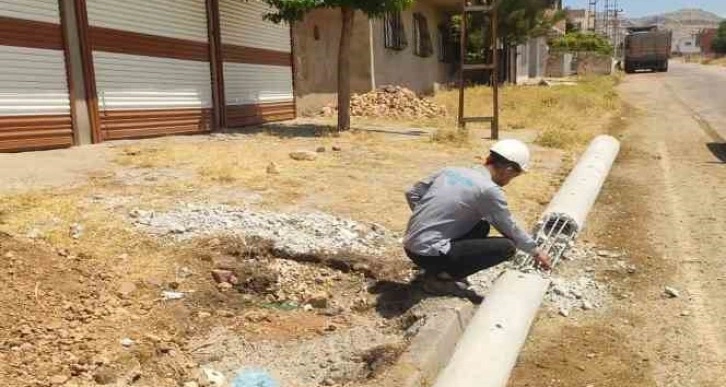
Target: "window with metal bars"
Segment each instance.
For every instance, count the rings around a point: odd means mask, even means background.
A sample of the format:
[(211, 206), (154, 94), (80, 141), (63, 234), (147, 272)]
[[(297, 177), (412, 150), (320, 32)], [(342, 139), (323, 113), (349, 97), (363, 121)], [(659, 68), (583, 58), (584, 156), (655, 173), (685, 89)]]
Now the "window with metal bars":
[(420, 13), (413, 13), (413, 27), (414, 49), (414, 54), (421, 57), (428, 57), (433, 55), (433, 46), (426, 17)]
[(439, 61), (445, 63), (453, 63), (455, 56), (456, 44), (456, 40), (452, 38), (452, 32), (449, 23), (443, 23), (438, 26), (438, 50), (437, 52)]
[(390, 12), (384, 15), (384, 47), (395, 50), (404, 50), (408, 45), (408, 43), (402, 18), (400, 12)]

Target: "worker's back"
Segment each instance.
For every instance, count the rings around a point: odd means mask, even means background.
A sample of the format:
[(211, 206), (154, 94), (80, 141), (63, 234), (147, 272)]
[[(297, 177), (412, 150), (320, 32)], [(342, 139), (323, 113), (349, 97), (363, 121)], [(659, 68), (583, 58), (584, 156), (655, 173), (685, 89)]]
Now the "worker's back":
[(404, 244), (408, 250), (424, 255), (437, 255), (442, 247), (444, 251), (449, 239), (465, 234), (485, 216), (477, 205), (483, 191), (493, 188), (499, 189), (486, 169), (476, 169), (452, 167), (443, 170), (436, 176), (428, 190), (416, 207), (409, 222)]

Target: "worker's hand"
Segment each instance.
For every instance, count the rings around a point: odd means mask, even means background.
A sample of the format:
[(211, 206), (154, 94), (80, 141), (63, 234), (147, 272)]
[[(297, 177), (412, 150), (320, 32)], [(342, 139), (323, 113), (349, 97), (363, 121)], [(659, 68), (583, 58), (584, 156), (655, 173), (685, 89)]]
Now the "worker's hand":
[(539, 267), (543, 270), (547, 271), (551, 270), (551, 260), (549, 256), (546, 252), (539, 250), (537, 250), (533, 255), (533, 256)]

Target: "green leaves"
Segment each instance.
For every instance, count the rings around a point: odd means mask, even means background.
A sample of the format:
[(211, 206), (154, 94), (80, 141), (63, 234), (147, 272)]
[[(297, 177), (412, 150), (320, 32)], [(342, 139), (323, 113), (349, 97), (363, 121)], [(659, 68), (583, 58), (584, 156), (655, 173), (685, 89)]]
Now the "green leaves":
[(277, 23), (284, 21), (291, 22), (301, 20), (307, 12), (317, 8), (328, 8), (349, 7), (363, 12), (370, 16), (379, 16), (390, 11), (399, 11), (408, 7), (413, 4), (414, 0), (263, 0), (276, 10), (269, 14), (265, 18)]
[(717, 31), (716, 36), (713, 41), (712, 46), (713, 50), (717, 52), (722, 54), (726, 54), (726, 21), (722, 21), (719, 25), (719, 27)]
[(593, 33), (571, 32), (551, 42), (551, 49), (558, 51), (579, 51), (596, 52), (608, 55), (612, 55), (613, 48), (610, 42), (604, 37)]

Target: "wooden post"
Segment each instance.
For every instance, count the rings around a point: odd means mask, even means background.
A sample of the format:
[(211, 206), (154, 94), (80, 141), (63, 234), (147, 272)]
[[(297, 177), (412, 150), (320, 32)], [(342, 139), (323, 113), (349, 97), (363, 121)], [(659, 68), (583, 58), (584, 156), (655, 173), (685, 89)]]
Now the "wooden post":
[(459, 126), (462, 130), (465, 128), (464, 113), (464, 65), (466, 57), (467, 23), (466, 0), (462, 0), (462, 18), (460, 32), (460, 49), (459, 78), (458, 82), (459, 92), (458, 121)]
[(493, 55), (493, 64), (494, 64), (492, 72), (493, 94), (493, 116), (491, 124), (491, 138), (496, 141), (499, 137), (499, 71), (500, 65), (499, 60), (498, 45), (497, 16), (496, 7), (491, 14), (492, 35)]

